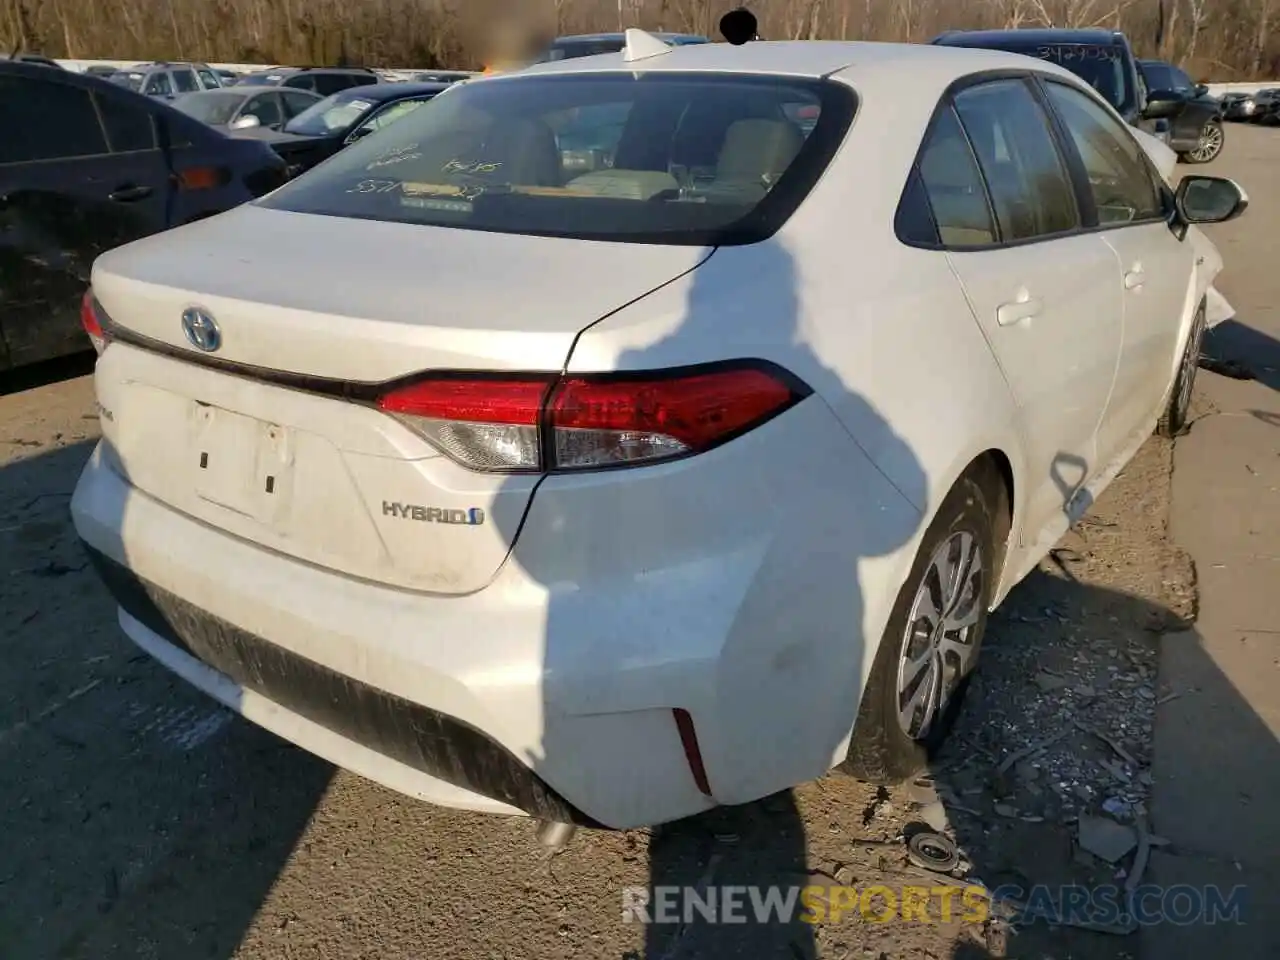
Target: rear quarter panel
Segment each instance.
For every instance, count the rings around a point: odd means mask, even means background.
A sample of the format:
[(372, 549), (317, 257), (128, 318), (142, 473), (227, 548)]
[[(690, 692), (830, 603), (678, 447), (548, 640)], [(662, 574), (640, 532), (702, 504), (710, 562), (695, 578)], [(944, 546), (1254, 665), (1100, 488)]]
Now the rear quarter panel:
[[(893, 215), (936, 99), (894, 99), (887, 88), (882, 96), (866, 91), (854, 127), (826, 175), (785, 227), (772, 239), (755, 245), (721, 248), (697, 270), (588, 329), (580, 338), (569, 361), (569, 370), (647, 369), (737, 357), (763, 357), (784, 366), (810, 384), (835, 415), (846, 436), (918, 514), (914, 531), (854, 550), (865, 600), (863, 634), (874, 649), (927, 524), (965, 467), (986, 449), (1000, 449), (1011, 460), (1016, 478), (1021, 469), (1015, 407), (1010, 392), (943, 252), (907, 248), (894, 236)], [(860, 510), (859, 491), (851, 485), (845, 503), (848, 510)], [(1022, 505), (1015, 489), (1015, 524)], [(840, 438), (814, 438), (814, 442), (840, 442)]]

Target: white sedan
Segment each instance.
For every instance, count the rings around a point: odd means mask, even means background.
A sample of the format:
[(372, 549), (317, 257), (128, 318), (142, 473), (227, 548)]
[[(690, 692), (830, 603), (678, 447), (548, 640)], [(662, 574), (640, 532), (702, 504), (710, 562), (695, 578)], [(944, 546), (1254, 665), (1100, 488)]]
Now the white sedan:
[(987, 616), (1157, 428), (1175, 434), (1184, 423), (1219, 257), (1194, 224), (1236, 217), (1247, 200), (1230, 180), (1188, 176), (1175, 193), (1125, 122), (1069, 72), (1016, 54), (927, 46), (811, 42), (669, 47), (633, 31), (626, 51), (470, 82), (258, 202), (106, 254), (96, 262), (83, 320), (102, 352), (95, 375), (104, 436), (74, 492), (74, 523), (117, 601), (124, 633), (168, 668), (253, 721), (336, 763), (410, 795), (454, 807), (617, 828), (662, 822), (768, 795), (839, 767), (882, 782), (912, 774), (945, 732), (977, 657)]

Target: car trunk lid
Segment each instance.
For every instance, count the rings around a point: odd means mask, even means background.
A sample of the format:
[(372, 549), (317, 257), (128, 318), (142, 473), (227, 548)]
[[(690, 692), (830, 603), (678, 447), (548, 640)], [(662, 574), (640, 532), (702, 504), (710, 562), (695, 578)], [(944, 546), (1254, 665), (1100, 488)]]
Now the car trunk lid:
[[(560, 371), (580, 330), (693, 268), (709, 254), (705, 249), (600, 243), (524, 237), (266, 211), (251, 206), (113, 251), (94, 265), (94, 292), (118, 339), (100, 359), (97, 376), (104, 432), (118, 467), (141, 492), (221, 529), (284, 554), (348, 574), (410, 589), (459, 594), (481, 589), (492, 579), (509, 552), (538, 477), (483, 474), (460, 467), (407, 425), (367, 403), (382, 383), (433, 370)], [(188, 341), (182, 315), (193, 309), (216, 321), (222, 342), (205, 352)]]

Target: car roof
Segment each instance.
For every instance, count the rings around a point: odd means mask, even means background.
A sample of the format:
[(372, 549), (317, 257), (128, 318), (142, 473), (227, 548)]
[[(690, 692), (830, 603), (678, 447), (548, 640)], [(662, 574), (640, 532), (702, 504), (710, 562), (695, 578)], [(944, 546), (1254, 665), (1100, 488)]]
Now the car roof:
[[(612, 33), (607, 32), (592, 34), (570, 35), (558, 37), (553, 41), (552, 45), (564, 42), (625, 41), (625, 33), (616, 32)], [(682, 33), (662, 32), (656, 32), (650, 35), (666, 40), (694, 40), (709, 42), (708, 38), (700, 35)]]
[[(932, 46), (921, 44), (842, 41), (755, 41), (738, 47), (724, 42), (678, 46), (659, 56), (626, 63), (618, 53), (540, 63), (508, 74), (500, 74), (472, 82), (514, 82), (526, 76), (600, 72), (705, 72), (789, 76), (818, 79), (839, 73), (854, 79), (885, 75), (901, 88), (918, 80), (933, 88), (938, 80), (947, 83), (960, 76), (985, 70), (1029, 68), (1028, 58), (1019, 53), (977, 48)], [(1070, 77), (1070, 73), (1047, 62), (1040, 62), (1037, 69)]]
[(358, 86), (339, 91), (341, 95), (357, 94), (360, 98), (380, 102), (423, 94), (437, 94), (449, 88), (454, 84), (443, 82), (429, 82), (409, 81), (407, 82), (383, 83)]
[(1021, 45), (1056, 44), (1079, 44), (1102, 45), (1119, 43), (1123, 35), (1116, 32), (1098, 28), (1029, 28), (1023, 29), (981, 30), (966, 31), (960, 30), (948, 31), (935, 38), (932, 43), (940, 45), (980, 46), (986, 44), (997, 44), (1015, 42)]

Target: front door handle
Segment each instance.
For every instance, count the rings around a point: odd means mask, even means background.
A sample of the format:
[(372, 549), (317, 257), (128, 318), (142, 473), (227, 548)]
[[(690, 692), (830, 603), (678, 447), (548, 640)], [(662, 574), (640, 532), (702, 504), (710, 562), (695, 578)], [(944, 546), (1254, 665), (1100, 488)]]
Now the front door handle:
[(1014, 301), (1002, 304), (997, 309), (997, 324), (1002, 327), (1017, 325), (1040, 315), (1043, 309), (1043, 302), (1038, 298), (1032, 297), (1023, 290)]
[(118, 202), (132, 202), (145, 199), (153, 193), (152, 187), (143, 185), (125, 185), (117, 188), (109, 194), (110, 200)]
[(1136, 290), (1142, 288), (1145, 283), (1145, 273), (1140, 267), (1136, 267), (1125, 273), (1124, 278), (1124, 286), (1126, 290)]

